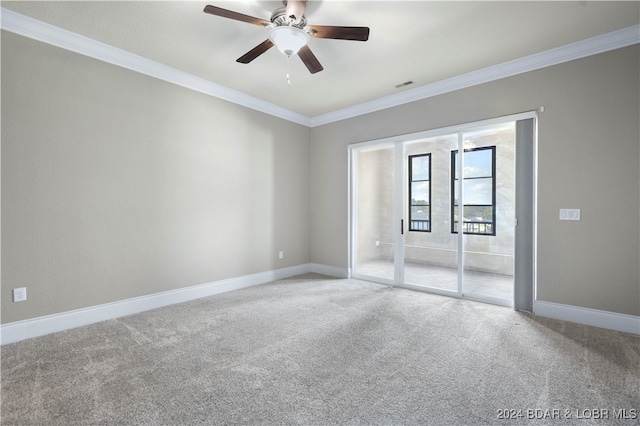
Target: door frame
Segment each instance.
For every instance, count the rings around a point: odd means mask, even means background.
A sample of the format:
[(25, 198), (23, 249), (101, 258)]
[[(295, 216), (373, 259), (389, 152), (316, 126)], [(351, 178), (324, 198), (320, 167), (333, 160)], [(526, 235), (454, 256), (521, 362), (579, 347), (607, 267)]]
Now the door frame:
[[(406, 217), (402, 209), (394, 207), (394, 236), (394, 280), (358, 274), (356, 266), (357, 250), (357, 206), (355, 202), (357, 198), (357, 159), (356, 152), (366, 149), (394, 148), (394, 170), (404, 170), (404, 153), (406, 144), (428, 138), (449, 134), (460, 133), (467, 129), (512, 121), (531, 120), (532, 139), (529, 146), (519, 147), (516, 139), (516, 193), (525, 191), (519, 198), (525, 200), (524, 204), (516, 202), (516, 226), (514, 246), (514, 261), (516, 268), (514, 279), (514, 309), (531, 312), (536, 293), (537, 197), (537, 134), (538, 110), (514, 114), (407, 134), (355, 143), (348, 145), (349, 178), (348, 201), (348, 227), (349, 231), (348, 252), (349, 277), (364, 279), (388, 285), (455, 297), (463, 298), (461, 275), (464, 268), (458, 268), (459, 277), (457, 293), (411, 285), (404, 282), (404, 268), (398, 265), (404, 261), (404, 236), (399, 224)], [(404, 206), (404, 174), (394, 173), (394, 206)], [(464, 265), (464, 250), (458, 249), (458, 265)], [(463, 233), (458, 233), (458, 248), (462, 247)], [(462, 161), (458, 161), (458, 167), (463, 167)], [(492, 300), (481, 300), (491, 304)], [(518, 268), (517, 264), (524, 265)]]

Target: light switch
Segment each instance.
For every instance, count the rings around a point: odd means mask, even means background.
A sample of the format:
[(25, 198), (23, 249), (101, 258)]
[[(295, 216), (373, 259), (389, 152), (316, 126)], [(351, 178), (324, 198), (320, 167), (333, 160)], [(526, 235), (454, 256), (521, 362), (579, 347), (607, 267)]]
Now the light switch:
[(579, 221), (580, 219), (580, 209), (560, 209), (559, 214), (559, 219), (562, 220), (570, 220)]

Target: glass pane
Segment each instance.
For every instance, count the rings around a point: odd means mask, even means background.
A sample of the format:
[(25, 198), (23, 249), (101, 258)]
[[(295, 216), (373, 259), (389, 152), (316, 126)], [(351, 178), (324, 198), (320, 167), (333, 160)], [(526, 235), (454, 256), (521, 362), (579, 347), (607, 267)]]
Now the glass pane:
[(412, 206), (411, 209), (411, 216), (412, 220), (424, 220), (428, 221), (429, 219), (430, 206)]
[(492, 176), (493, 172), (492, 161), (492, 149), (484, 149), (482, 150), (476, 150), (468, 152), (465, 152), (464, 163), (464, 178), (487, 177)]
[(411, 187), (411, 205), (420, 204), (429, 204), (430, 199), (429, 194), (429, 187), (430, 183), (428, 181), (424, 182), (412, 182)]
[(487, 222), (491, 223), (493, 218), (493, 208), (490, 206), (464, 206), (464, 222)]
[(356, 221), (357, 235), (354, 273), (359, 274), (393, 280), (394, 274), (393, 211), (394, 154), (393, 147), (380, 149), (357, 151), (353, 154), (356, 156)]
[[(514, 244), (515, 154), (515, 125), (499, 125), (476, 130), (471, 133), (465, 132), (465, 146), (478, 148), (495, 146), (495, 166), (496, 170), (492, 170), (492, 155), (490, 149), (478, 150), (465, 153), (465, 163), (464, 200), (464, 224), (459, 225), (463, 232), (464, 263), (463, 276), (463, 296), (509, 305), (513, 300)], [(491, 179), (486, 177), (494, 173), (496, 177), (495, 199), (496, 209), (494, 213), (491, 205), (493, 200)], [(489, 206), (474, 206), (470, 204), (484, 204)], [(494, 214), (496, 223), (490, 223)]]
[(412, 158), (411, 170), (412, 172), (411, 179), (412, 181), (423, 180), (429, 180), (429, 156), (418, 156)]
[[(492, 178), (477, 178), (475, 179), (464, 179), (464, 205), (471, 205), (476, 204), (485, 205), (493, 205), (493, 183)], [(455, 196), (458, 200), (458, 195), (456, 190)]]
[[(405, 283), (413, 286), (427, 288), (440, 292), (458, 294), (457, 235), (451, 233), (450, 199), (451, 195), (451, 151), (458, 148), (458, 134), (452, 134), (430, 138), (406, 144), (405, 149), (408, 156), (430, 153), (431, 173), (430, 182), (411, 182), (411, 195), (414, 201), (420, 199), (429, 200), (429, 205), (421, 206), (411, 205), (408, 213), (411, 217), (410, 230), (431, 232), (404, 232), (405, 248), (404, 271)], [(415, 159), (425, 157), (412, 157), (412, 164)], [(431, 213), (431, 220), (427, 222), (429, 213)], [(432, 190), (428, 199), (428, 188)], [(408, 201), (405, 205), (410, 206)]]
[(492, 223), (463, 222), (463, 231), (465, 234), (484, 235), (493, 235), (493, 228), (494, 228)]
[(430, 222), (426, 220), (422, 221), (423, 220), (412, 220), (410, 225), (411, 225), (410, 231), (430, 231)]

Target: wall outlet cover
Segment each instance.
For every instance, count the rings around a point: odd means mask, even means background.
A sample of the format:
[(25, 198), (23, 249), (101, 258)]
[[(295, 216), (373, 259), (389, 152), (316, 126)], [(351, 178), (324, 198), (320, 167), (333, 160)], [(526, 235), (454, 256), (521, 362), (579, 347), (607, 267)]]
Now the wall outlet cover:
[(13, 302), (18, 302), (25, 301), (27, 300), (27, 296), (26, 289), (25, 287), (21, 288), (17, 288), (13, 289)]

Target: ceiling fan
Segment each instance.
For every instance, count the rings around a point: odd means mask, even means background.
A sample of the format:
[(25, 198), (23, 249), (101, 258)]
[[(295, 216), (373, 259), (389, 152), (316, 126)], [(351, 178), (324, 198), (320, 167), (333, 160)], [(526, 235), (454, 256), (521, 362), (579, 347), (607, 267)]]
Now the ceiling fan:
[(284, 5), (273, 12), (269, 21), (214, 6), (208, 5), (204, 8), (204, 12), (210, 14), (240, 21), (264, 27), (270, 28), (267, 39), (236, 60), (240, 63), (248, 64), (262, 54), (275, 45), (281, 52), (289, 57), (297, 53), (309, 71), (313, 74), (323, 70), (322, 66), (311, 50), (308, 45), (310, 38), (317, 38), (347, 40), (368, 41), (369, 27), (324, 26), (320, 25), (307, 25), (307, 20), (304, 14), (306, 7), (307, 0), (284, 0)]

